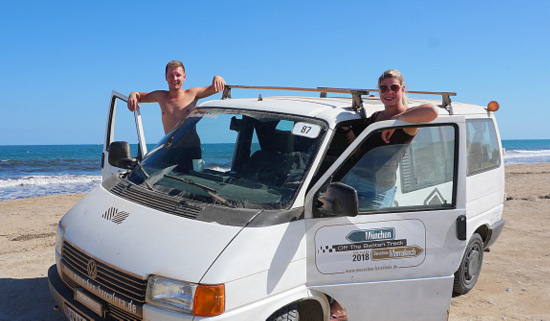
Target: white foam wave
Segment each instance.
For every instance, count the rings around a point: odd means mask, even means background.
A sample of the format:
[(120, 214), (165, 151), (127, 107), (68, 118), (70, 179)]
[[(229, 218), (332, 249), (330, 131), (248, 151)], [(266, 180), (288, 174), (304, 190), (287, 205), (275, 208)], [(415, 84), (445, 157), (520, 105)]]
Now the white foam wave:
[(36, 175), (10, 179), (4, 179), (0, 180), (0, 201), (39, 196), (63, 194), (84, 193), (88, 192), (100, 184), (101, 180), (101, 176), (89, 175), (64, 175), (42, 176)]
[(506, 149), (505, 152), (507, 154), (525, 154), (544, 155), (550, 155), (550, 149), (530, 150), (515, 149), (511, 150), (512, 149)]
[(546, 149), (542, 150), (522, 150), (519, 149), (515, 150), (506, 150), (504, 158), (506, 164), (536, 163), (537, 162), (550, 162), (550, 150)]
[(101, 176), (89, 175), (54, 175), (50, 176), (42, 175), (37, 175), (35, 176), (27, 176), (16, 178), (12, 178), (4, 179), (0, 180), (0, 188), (5, 187), (14, 187), (33, 186), (56, 185), (73, 184), (92, 183), (101, 182)]

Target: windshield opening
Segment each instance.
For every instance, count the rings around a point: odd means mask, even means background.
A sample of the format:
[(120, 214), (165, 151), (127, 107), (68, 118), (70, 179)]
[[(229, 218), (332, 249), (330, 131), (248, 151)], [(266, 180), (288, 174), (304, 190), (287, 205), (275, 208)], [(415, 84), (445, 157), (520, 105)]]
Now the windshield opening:
[(318, 120), (281, 114), (249, 111), (239, 111), (223, 109), (199, 109), (194, 110), (192, 114), (164, 138), (146, 157), (141, 164), (128, 175), (128, 180), (135, 184), (175, 197), (183, 197), (203, 202), (214, 203), (234, 207), (266, 209), (280, 209), (289, 207), (302, 183), (326, 131), (326, 124)]

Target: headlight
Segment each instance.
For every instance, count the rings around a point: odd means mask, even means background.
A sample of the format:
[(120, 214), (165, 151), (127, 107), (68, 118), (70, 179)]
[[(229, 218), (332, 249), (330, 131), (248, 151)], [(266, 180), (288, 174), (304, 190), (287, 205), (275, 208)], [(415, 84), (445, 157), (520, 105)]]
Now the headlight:
[(148, 278), (147, 295), (147, 302), (172, 310), (180, 312), (189, 313), (199, 316), (211, 316), (218, 315), (224, 312), (225, 306), (224, 285), (202, 285), (188, 282), (180, 281), (158, 276), (152, 276)]
[(58, 254), (60, 255), (62, 254), (63, 242), (65, 231), (60, 222), (57, 227), (56, 242), (55, 248)]

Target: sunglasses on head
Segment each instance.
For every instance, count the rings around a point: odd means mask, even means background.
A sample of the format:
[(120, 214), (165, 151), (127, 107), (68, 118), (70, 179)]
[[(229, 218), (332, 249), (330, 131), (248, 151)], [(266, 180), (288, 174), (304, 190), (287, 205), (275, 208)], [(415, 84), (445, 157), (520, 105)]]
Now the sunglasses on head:
[(389, 86), (385, 85), (380, 85), (379, 88), (381, 93), (385, 93), (389, 90), (391, 90), (393, 92), (397, 92), (401, 87), (401, 86), (397, 84), (393, 84)]

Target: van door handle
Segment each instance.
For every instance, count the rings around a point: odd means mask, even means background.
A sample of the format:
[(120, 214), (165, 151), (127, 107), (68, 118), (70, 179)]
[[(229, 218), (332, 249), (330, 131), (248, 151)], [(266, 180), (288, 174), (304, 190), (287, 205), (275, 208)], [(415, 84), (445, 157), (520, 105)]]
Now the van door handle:
[(460, 240), (465, 241), (467, 237), (466, 232), (466, 225), (467, 220), (465, 215), (461, 215), (457, 217), (456, 222), (456, 226), (457, 238)]

